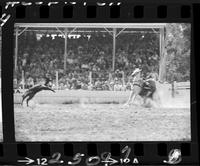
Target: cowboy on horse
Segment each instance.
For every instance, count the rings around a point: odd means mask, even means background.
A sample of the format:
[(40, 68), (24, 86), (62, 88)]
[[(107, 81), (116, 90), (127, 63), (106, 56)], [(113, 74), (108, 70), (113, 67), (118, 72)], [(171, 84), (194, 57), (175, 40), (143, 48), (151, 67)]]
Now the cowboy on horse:
[(51, 80), (48, 76), (50, 75), (46, 75), (45, 82), (46, 83), (42, 84), (36, 85), (32, 87), (26, 91), (25, 92), (22, 96), (22, 99), (21, 104), (22, 106), (24, 101), (26, 98), (26, 103), (28, 107), (29, 105), (29, 101), (38, 93), (43, 90), (47, 90), (51, 91), (55, 93), (55, 91), (49, 87), (49, 84)]
[(125, 105), (129, 105), (134, 102), (135, 99), (137, 95), (139, 95), (144, 99), (144, 103), (145, 105), (148, 98), (154, 99), (153, 98), (153, 96), (156, 90), (155, 76), (152, 74), (149, 75), (146, 80), (143, 80), (142, 76), (141, 78), (141, 72), (142, 70), (138, 68), (136, 68), (131, 75), (131, 76), (133, 79), (132, 88), (131, 93), (127, 102)]

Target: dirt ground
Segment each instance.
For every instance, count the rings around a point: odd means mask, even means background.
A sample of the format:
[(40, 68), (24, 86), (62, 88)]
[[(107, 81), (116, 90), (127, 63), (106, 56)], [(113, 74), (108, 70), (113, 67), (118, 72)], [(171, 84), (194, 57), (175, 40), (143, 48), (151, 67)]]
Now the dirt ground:
[(54, 105), (46, 104), (34, 104), (31, 108), (23, 107), (19, 104), (15, 104), (15, 123), (16, 141), (188, 141), (191, 139), (190, 112), (190, 108), (146, 108), (133, 105), (127, 108), (122, 107), (122, 104), (52, 104)]

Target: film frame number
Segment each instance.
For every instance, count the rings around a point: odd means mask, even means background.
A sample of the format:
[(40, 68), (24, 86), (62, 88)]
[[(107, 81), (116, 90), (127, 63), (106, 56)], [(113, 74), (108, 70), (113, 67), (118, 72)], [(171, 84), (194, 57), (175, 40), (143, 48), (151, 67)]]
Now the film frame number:
[(131, 148), (127, 146), (126, 146), (122, 149), (122, 153), (126, 154), (125, 155), (123, 159), (120, 159), (121, 164), (125, 163), (126, 164), (130, 162), (130, 159), (128, 158), (131, 152)]
[[(112, 156), (110, 152), (102, 152), (99, 157), (99, 155), (95, 156), (91, 156), (84, 158), (85, 154), (81, 153), (76, 153), (72, 159), (72, 160), (67, 162), (68, 165), (78, 165), (84, 160), (86, 166), (96, 166), (100, 164), (102, 165), (108, 166), (116, 164), (121, 164), (125, 165), (131, 162), (131, 160), (129, 157), (131, 152), (131, 148), (129, 146), (125, 146), (122, 150), (121, 153), (124, 154), (124, 157), (119, 159), (119, 160), (112, 158)], [(26, 162), (26, 164), (29, 164), (34, 162), (38, 165), (49, 165), (54, 164), (52, 165), (59, 164), (64, 164), (64, 160), (61, 159), (61, 153), (57, 152), (56, 152), (50, 157), (52, 158), (36, 158), (35, 160), (31, 159), (27, 157), (24, 159), (28, 159), (26, 160), (18, 160), (18, 162)], [(134, 157), (133, 164), (137, 164), (139, 163), (136, 157), (135, 159)]]
[(37, 158), (36, 161), (38, 165), (48, 165), (48, 160), (45, 158)]
[(48, 162), (50, 164), (59, 164), (65, 162), (61, 160), (60, 161), (61, 155), (61, 153), (57, 152), (53, 154), (52, 157)]

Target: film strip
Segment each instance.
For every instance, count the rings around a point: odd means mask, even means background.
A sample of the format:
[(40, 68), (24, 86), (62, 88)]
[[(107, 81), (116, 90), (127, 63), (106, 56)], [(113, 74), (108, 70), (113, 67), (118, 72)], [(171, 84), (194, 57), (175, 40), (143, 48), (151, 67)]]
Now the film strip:
[[(0, 1), (1, 43), (1, 71), (2, 117), (0, 139), (0, 165), (85, 165), (89, 166), (102, 165), (171, 165), (176, 164), (188, 166), (199, 166), (198, 121), (198, 115), (196, 97), (198, 91), (195, 62), (199, 53), (200, 5), (199, 1), (173, 1), (165, 2), (131, 1), (127, 0), (121, 1), (36, 1)], [(119, 84), (123, 87), (128, 81), (129, 76), (138, 72), (121, 67), (119, 60), (126, 53), (127, 57), (141, 55), (133, 60), (128, 59), (128, 63), (133, 66), (132, 61), (139, 63), (142, 61), (140, 66), (136, 64), (135, 68), (145, 70), (144, 59), (139, 57), (146, 53), (153, 58), (152, 52), (164, 56), (164, 51), (170, 48), (169, 54), (174, 51), (177, 55), (182, 54), (190, 58), (181, 62), (181, 58), (173, 59), (177, 68), (171, 71), (171, 75), (179, 70), (184, 71), (188, 69), (189, 77), (186, 72), (177, 78), (184, 80), (190, 79), (190, 89), (188, 93), (188, 85), (170, 83), (170, 95), (172, 92), (172, 98), (163, 99), (167, 102), (172, 101), (169, 108), (146, 108), (140, 105), (134, 106), (123, 105), (128, 98), (130, 91), (119, 88)], [(40, 74), (44, 75), (45, 79), (51, 75), (51, 88), (57, 93), (45, 92), (31, 97), (20, 105), (22, 95), (31, 85), (23, 83), (31, 77), (41, 78)], [(80, 71), (77, 75), (85, 73), (82, 77), (88, 77), (88, 88), (80, 91), (77, 84), (73, 82), (70, 73), (74, 70)], [(94, 83), (93, 88), (89, 87), (94, 81), (99, 82), (111, 80), (113, 76), (117, 78), (112, 90), (100, 87), (99, 83)], [(93, 62), (101, 64), (100, 69), (88, 69), (89, 60), (85, 63), (83, 56), (89, 57), (88, 53), (96, 57), (91, 63), (94, 67)], [(158, 66), (159, 79), (164, 86), (161, 69), (166, 60), (159, 58), (158, 62), (150, 66)], [(170, 28), (177, 33), (179, 38), (170, 40), (170, 34), (166, 34)], [(178, 108), (179, 103), (175, 98), (183, 93), (180, 108)], [(69, 84), (63, 85), (62, 80), (69, 79)], [(52, 68), (48, 67), (52, 64), (47, 62), (49, 58), (53, 62)], [(156, 43), (146, 46), (150, 40)], [(182, 69), (177, 67), (186, 62)], [(15, 78), (18, 83), (16, 89), (14, 82)], [(108, 62), (108, 66), (102, 65), (104, 61)], [(109, 74), (105, 75), (105, 71), (111, 70)], [(169, 35), (167, 45), (165, 38)], [(75, 69), (77, 65), (81, 66), (80, 69)], [(155, 49), (148, 51), (146, 47)], [(172, 103), (178, 107), (172, 108)], [(61, 88), (68, 88), (67, 92)], [(103, 72), (104, 77), (99, 79)], [(138, 52), (136, 48), (142, 48)], [(122, 72), (117, 73), (118, 68)], [(134, 51), (130, 52), (132, 46)], [(190, 50), (187, 54), (186, 48)], [(93, 59), (91, 55), (88, 59)], [(57, 67), (60, 63), (61, 68)], [(35, 60), (34, 56), (39, 58)], [(39, 62), (43, 64), (38, 66)], [(118, 76), (122, 73), (122, 77)], [(184, 98), (188, 94), (188, 98)]]

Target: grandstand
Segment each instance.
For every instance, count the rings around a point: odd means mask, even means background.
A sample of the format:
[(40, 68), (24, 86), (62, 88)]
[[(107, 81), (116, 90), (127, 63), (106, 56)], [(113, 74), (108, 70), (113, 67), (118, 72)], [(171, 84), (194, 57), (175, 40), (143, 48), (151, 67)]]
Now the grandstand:
[[(129, 76), (134, 67), (141, 67), (145, 73), (151, 72), (153, 71), (159, 73), (159, 78), (163, 80), (164, 71), (165, 67), (163, 62), (164, 56), (164, 32), (165, 24), (153, 24), (143, 23), (121, 24), (117, 23), (109, 24), (86, 24), (88, 23), (80, 24), (65, 23), (61, 24), (32, 23), (30, 24), (24, 23), (15, 24), (15, 79), (16, 87), (21, 87), (25, 88), (41, 81), (46, 72), (50, 73), (54, 81), (52, 84), (57, 89), (75, 89), (79, 87), (83, 89), (97, 89), (101, 90), (116, 89), (113, 84), (117, 84), (117, 87), (128, 85), (129, 81), (128, 75)], [(118, 70), (122, 75), (123, 77), (119, 79), (116, 75)], [(141, 43), (139, 45), (134, 43)]]

